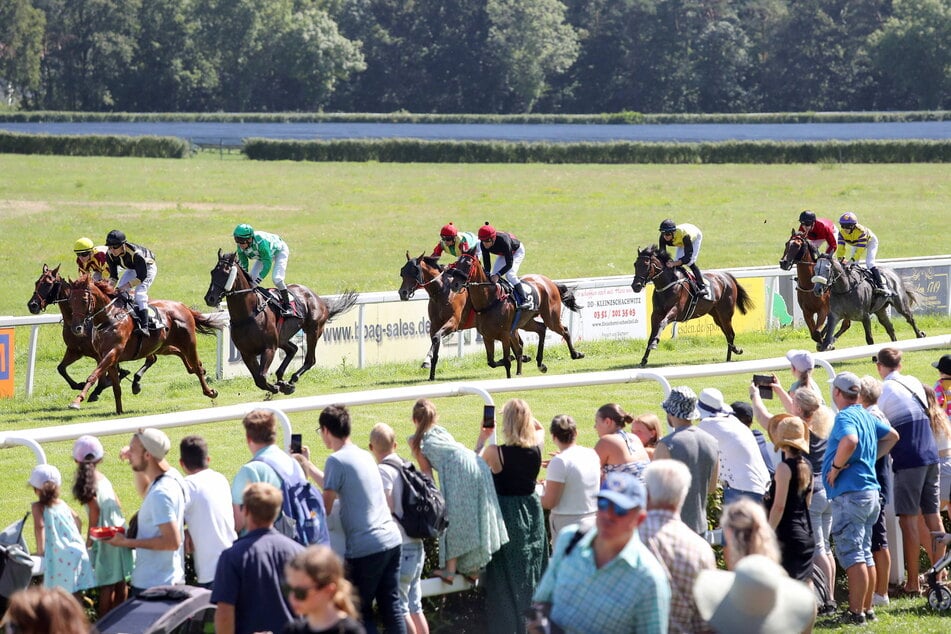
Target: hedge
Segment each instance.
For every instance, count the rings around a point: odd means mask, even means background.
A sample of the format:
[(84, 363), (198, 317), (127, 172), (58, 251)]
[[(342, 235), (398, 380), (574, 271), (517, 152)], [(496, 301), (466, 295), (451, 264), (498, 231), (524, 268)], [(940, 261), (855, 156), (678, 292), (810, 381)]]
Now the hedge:
[(188, 141), (175, 137), (143, 136), (71, 135), (23, 134), (0, 131), (0, 153), (83, 156), (162, 158), (183, 158), (189, 156), (191, 149)]

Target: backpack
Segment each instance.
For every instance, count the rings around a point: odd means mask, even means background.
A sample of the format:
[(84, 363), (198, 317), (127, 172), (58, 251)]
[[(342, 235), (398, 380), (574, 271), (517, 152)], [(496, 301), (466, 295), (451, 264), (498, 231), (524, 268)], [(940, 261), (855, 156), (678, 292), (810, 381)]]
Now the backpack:
[(258, 457), (254, 459), (269, 466), (281, 480), (282, 504), (282, 512), (273, 525), (277, 531), (305, 546), (316, 544), (330, 544), (326, 513), (322, 497), (316, 487), (307, 481), (300, 467), (295, 462), (289, 474), (281, 467), (264, 457)]
[(403, 511), (402, 517), (397, 517), (407, 536), (413, 538), (427, 538), (439, 536), (447, 528), (449, 523), (445, 500), (431, 477), (417, 470), (413, 464), (401, 460), (399, 465), (389, 462), (382, 463), (397, 470), (403, 484), (401, 499)]

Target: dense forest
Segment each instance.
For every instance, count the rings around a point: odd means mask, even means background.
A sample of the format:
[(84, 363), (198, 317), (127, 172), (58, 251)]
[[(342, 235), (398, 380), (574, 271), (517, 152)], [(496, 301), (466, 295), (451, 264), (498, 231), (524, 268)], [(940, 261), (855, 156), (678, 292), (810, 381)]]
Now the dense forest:
[(252, 112), (585, 113), (620, 112), (669, 113), (951, 109), (951, 2), (943, 0), (0, 0), (0, 107), (33, 110), (161, 112)]

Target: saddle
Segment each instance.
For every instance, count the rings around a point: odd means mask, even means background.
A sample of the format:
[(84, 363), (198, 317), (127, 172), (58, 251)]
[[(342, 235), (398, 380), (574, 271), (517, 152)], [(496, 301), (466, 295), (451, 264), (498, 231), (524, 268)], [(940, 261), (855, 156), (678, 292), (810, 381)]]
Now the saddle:
[[(688, 281), (689, 291), (691, 295), (691, 301), (694, 302), (700, 297), (709, 298), (710, 296), (701, 294), (698, 288), (697, 280), (691, 268), (688, 266), (681, 265), (679, 268), (685, 275)], [(707, 286), (708, 290), (711, 287)]]
[(123, 295), (126, 310), (136, 326), (137, 327), (141, 325), (150, 331), (167, 329), (167, 325), (163, 314), (155, 308), (152, 304), (148, 304), (147, 309), (147, 320), (145, 324), (141, 324), (136, 304), (132, 298), (127, 296)]
[[(258, 287), (258, 291), (263, 295), (270, 309), (280, 318), (288, 319), (282, 313), (282, 300), (279, 289), (273, 288), (264, 288)], [(294, 314), (294, 318), (302, 318), (302, 312), (299, 300), (293, 292), (288, 292), (290, 307)]]
[[(528, 310), (533, 311), (538, 309), (540, 305), (540, 299), (536, 290), (533, 286), (520, 280), (519, 283), (519, 288), (523, 296), (531, 306), (520, 310)], [(516, 306), (517, 302), (514, 294), (512, 286), (505, 277), (500, 277), (497, 286), (497, 296), (500, 301), (507, 301)]]

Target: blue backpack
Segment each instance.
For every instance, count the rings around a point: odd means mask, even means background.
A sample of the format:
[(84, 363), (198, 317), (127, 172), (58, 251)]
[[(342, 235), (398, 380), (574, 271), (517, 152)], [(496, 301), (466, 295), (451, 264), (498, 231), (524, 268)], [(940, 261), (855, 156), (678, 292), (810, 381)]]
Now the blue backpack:
[(300, 466), (294, 461), (290, 474), (280, 466), (263, 457), (257, 457), (255, 461), (263, 462), (273, 470), (282, 482), (281, 490), (283, 498), (281, 514), (275, 522), (274, 527), (277, 531), (305, 546), (316, 544), (330, 544), (325, 507), (320, 492), (307, 480)]

